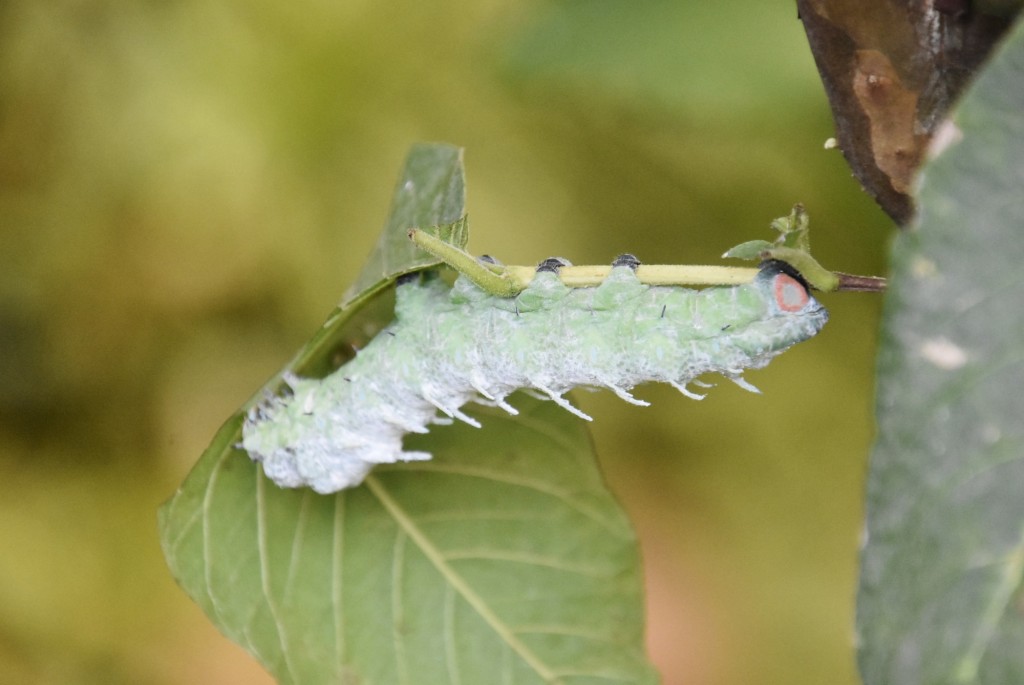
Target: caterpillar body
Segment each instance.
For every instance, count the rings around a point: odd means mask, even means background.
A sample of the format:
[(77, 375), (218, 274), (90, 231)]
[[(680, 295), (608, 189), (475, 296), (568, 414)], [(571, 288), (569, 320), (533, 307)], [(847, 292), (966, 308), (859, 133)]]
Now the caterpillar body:
[(244, 423), (242, 446), (274, 482), (283, 487), (308, 486), (323, 494), (359, 485), (375, 464), (430, 459), (429, 453), (402, 450), (403, 435), (427, 432), (428, 425), (454, 418), (479, 428), (480, 423), (460, 410), (468, 402), (491, 403), (515, 415), (516, 411), (505, 399), (521, 388), (543, 395), (582, 418), (591, 419), (562, 397), (567, 391), (580, 386), (610, 389), (629, 403), (648, 404), (630, 394), (632, 388), (646, 382), (667, 382), (689, 397), (702, 398), (686, 387), (704, 373), (718, 373), (756, 392), (740, 375), (744, 369), (759, 369), (790, 346), (814, 336), (828, 320), (827, 311), (783, 265), (768, 262), (750, 284), (694, 290), (678, 286), (646, 286), (636, 277), (636, 259), (625, 255), (614, 263), (609, 276), (598, 287), (570, 288), (558, 280), (558, 260), (543, 262), (527, 288), (512, 299), (490, 295), (461, 275), (451, 288), (438, 278), (415, 277), (397, 285), (395, 320), (349, 362), (322, 380), (286, 377), (291, 394), (271, 398), (250, 410)]

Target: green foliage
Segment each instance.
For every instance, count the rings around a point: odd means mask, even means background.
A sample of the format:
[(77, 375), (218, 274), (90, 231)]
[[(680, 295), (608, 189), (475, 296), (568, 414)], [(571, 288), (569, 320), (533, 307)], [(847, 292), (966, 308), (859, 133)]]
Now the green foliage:
[(391, 283), (398, 275), (440, 264), (440, 260), (420, 250), (408, 240), (407, 231), (413, 227), (425, 229), (444, 226), (444, 231), (439, 237), (459, 247), (464, 247), (468, 241), (468, 231), (465, 221), (465, 178), (461, 148), (443, 144), (416, 144), (411, 150), (406, 160), (404, 171), (396, 185), (389, 219), (375, 247), (355, 282), (342, 299), (341, 309), (357, 306), (361, 300)]
[[(282, 373), (289, 372), (304, 376), (322, 376), (338, 366), (338, 347), (351, 340), (354, 327), (348, 322), (401, 275), (440, 264), (439, 260), (419, 250), (408, 239), (406, 232), (410, 226), (430, 227), (455, 245), (464, 245), (468, 240), (468, 231), (464, 217), (465, 207), (464, 173), (461, 148), (442, 144), (418, 144), (411, 149), (394, 192), (388, 221), (359, 276), (342, 298), (342, 302), (316, 334), (284, 369), (250, 400), (249, 406), (262, 398), (263, 392), (279, 392)], [(391, 315), (385, 313), (382, 323), (386, 324)], [(370, 323), (371, 329), (380, 328), (380, 323)]]
[(934, 159), (923, 170), (918, 194), (919, 215), (913, 226), (896, 241), (878, 370), (878, 441), (872, 457), (867, 494), (867, 541), (863, 554), (858, 607), (859, 665), (866, 685), (957, 683), (1001, 685), (1024, 682), (1024, 424), (1022, 341), (1024, 326), (1024, 253), (1020, 236), (1024, 205), (1024, 25), (1018, 25), (957, 107)]
[(750, 260), (774, 259), (786, 262), (798, 271), (810, 286), (823, 292), (835, 291), (839, 285), (839, 278), (820, 264), (810, 255), (809, 218), (803, 206), (798, 204), (794, 206), (790, 214), (772, 221), (770, 226), (780, 234), (774, 242), (760, 240), (748, 241), (734, 247), (724, 253), (723, 257)]
[(794, 206), (788, 216), (776, 218), (770, 225), (779, 234), (775, 241), (757, 240), (748, 241), (729, 249), (723, 254), (723, 258), (733, 258), (749, 260), (766, 259), (770, 251), (777, 248), (786, 248), (810, 253), (809, 218), (803, 206), (798, 204)]
[[(329, 496), (275, 487), (237, 445), (242, 414), (227, 421), (175, 496), (160, 511), (161, 542), (174, 576), (224, 633), (249, 650), (283, 683), (373, 682), (378, 683), (649, 683), (657, 679), (644, 658), (642, 596), (635, 538), (627, 520), (602, 482), (584, 424), (553, 404), (522, 398), (515, 419), (500, 412), (479, 412), (488, 428), (482, 440), (474, 428), (461, 425), (433, 431), (408, 445), (438, 455), (430, 462), (379, 467), (361, 487)], [(433, 224), (461, 209), (461, 173), (437, 173), (453, 158), (442, 148), (420, 146), (410, 156), (379, 251), (386, 252), (406, 236), (407, 223)], [(331, 349), (318, 340), (343, 336), (348, 315), (367, 297), (358, 292), (299, 357), (305, 365), (318, 366)], [(419, 255), (410, 251), (406, 259), (374, 256), (371, 271), (381, 276), (362, 280), (368, 293), (410, 268)], [(458, 179), (435, 187), (435, 198), (404, 192), (439, 177)]]
[(277, 488), (233, 445), (237, 423), (227, 424), (176, 495), (162, 510), (160, 526), (164, 549), (176, 579), (224, 633), (244, 646), (282, 683), (372, 682), (377, 683), (651, 683), (656, 679), (643, 658), (641, 594), (635, 539), (629, 524), (599, 478), (584, 424), (551, 403), (522, 399), (520, 417), (512, 418), (497, 410), (475, 413), (488, 425), (485, 445), (470, 426), (435, 431), (413, 445), (439, 455), (431, 462), (378, 468), (363, 486), (331, 496)]

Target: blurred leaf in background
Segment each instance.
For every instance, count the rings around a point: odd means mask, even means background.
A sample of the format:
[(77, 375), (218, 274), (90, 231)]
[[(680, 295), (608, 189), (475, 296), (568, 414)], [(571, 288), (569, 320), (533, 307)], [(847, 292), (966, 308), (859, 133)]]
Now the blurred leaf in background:
[[(539, 2), (202, 2), (135, 3), (9, 0), (0, 7), (0, 581), (0, 681), (51, 683), (269, 682), (252, 660), (216, 632), (169, 578), (156, 541), (155, 513), (228, 416), (308, 338), (350, 285), (381, 227), (399, 160), (416, 140), (447, 140), (466, 148), (474, 250), (523, 264), (557, 253), (580, 263), (602, 263), (627, 250), (649, 261), (712, 263), (730, 245), (771, 234), (767, 223), (801, 200), (815, 223), (815, 253), (825, 264), (851, 272), (880, 272), (887, 221), (858, 190), (840, 156), (821, 147), (832, 132), (826, 103), (791, 3)], [(582, 396), (611, 485), (620, 496), (643, 538), (650, 610), (649, 645), (667, 683), (855, 683), (850, 634), (862, 471), (871, 429), (869, 410), (878, 301), (867, 295), (829, 297), (833, 319), (823, 335), (750, 378), (766, 392), (761, 398), (722, 386), (699, 404), (654, 387), (643, 393), (656, 407), (639, 410), (604, 395)]]
[(1020, 193), (1024, 167), (1024, 24), (1018, 24), (996, 51), (988, 67), (968, 89), (930, 151), (934, 158), (923, 167), (915, 197), (920, 212), (910, 231), (900, 235), (894, 251), (892, 288), (888, 297), (879, 363), (878, 442), (873, 452), (868, 484), (866, 536), (858, 600), (859, 663), (866, 685), (958, 682), (997, 685), (1024, 681), (1024, 437), (1020, 391), (1024, 380), (1020, 336), (1024, 323), (1020, 231), (1024, 200)]

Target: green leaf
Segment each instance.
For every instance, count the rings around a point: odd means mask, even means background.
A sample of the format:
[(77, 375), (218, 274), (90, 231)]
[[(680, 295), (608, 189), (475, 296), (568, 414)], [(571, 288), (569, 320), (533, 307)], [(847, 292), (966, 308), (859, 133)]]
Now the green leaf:
[(723, 258), (739, 259), (752, 261), (761, 259), (763, 253), (773, 248), (775, 244), (765, 240), (751, 240), (732, 247), (723, 254)]
[(923, 169), (918, 195), (919, 215), (913, 228), (897, 238), (880, 355), (877, 410), (879, 433), (870, 468), (867, 499), (867, 542), (863, 553), (858, 608), (859, 663), (865, 684), (976, 683), (998, 685), (1024, 682), (1024, 465), (1024, 248), (1021, 239), (1024, 193), (1024, 25), (1018, 25), (968, 92), (942, 135), (948, 147)]
[(643, 655), (641, 590), (635, 539), (631, 528), (597, 473), (585, 425), (553, 404), (517, 396), (521, 416), (514, 418), (495, 410), (476, 412), (484, 424), (483, 433), (465, 425), (440, 428), (412, 442), (412, 449), (428, 449), (436, 455), (433, 461), (378, 467), (363, 486), (331, 496), (277, 488), (234, 445), (240, 420), (226, 424), (177, 494), (159, 512), (163, 549), (176, 579), (225, 634), (249, 650), (282, 683), (553, 683), (592, 684), (657, 682)]
[[(555, 405), (522, 397), (515, 400), (522, 413), (514, 419), (503, 412), (481, 411), (483, 431), (459, 424), (407, 439), (409, 448), (433, 452), (434, 460), (378, 467), (362, 486), (330, 496), (276, 487), (237, 445), (246, 407), (228, 420), (159, 516), (161, 543), (174, 577), (225, 634), (246, 648), (283, 683), (569, 683), (654, 683), (657, 678), (644, 658), (642, 600), (636, 541), (627, 520), (601, 480), (585, 425)], [(330, 371), (338, 344), (350, 338), (361, 309), (399, 274), (438, 263), (409, 248), (408, 226), (441, 226), (432, 232), (461, 247), (465, 244), (461, 155), (448, 146), (419, 146), (413, 150), (397, 190), (391, 219), (358, 286), (287, 368), (305, 376)], [(280, 375), (264, 388), (275, 392)]]
[(393, 281), (398, 275), (440, 264), (440, 260), (417, 248), (408, 238), (408, 229), (452, 225), (449, 230), (440, 232), (439, 236), (461, 248), (469, 241), (465, 224), (459, 224), (465, 213), (465, 186), (462, 149), (447, 144), (416, 144), (411, 150), (406, 160), (404, 172), (397, 184), (393, 195), (391, 215), (379, 240), (354, 284), (342, 298), (342, 309), (370, 291), (375, 291)]
[(748, 260), (759, 260), (773, 259), (785, 262), (797, 270), (808, 284), (813, 288), (823, 292), (831, 292), (839, 288), (841, 279), (840, 275), (832, 272), (820, 265), (810, 254), (809, 228), (809, 218), (803, 206), (797, 203), (788, 216), (774, 219), (770, 226), (780, 234), (774, 242), (759, 240), (747, 241), (730, 249), (723, 254), (723, 258), (734, 258)]
[(776, 242), (777, 246), (810, 253), (809, 228), (809, 217), (802, 204), (796, 204), (788, 216), (777, 218), (771, 222), (771, 227), (780, 233), (779, 237)]
[[(401, 275), (441, 264), (437, 258), (419, 249), (409, 240), (407, 232), (410, 227), (422, 227), (461, 247), (468, 243), (468, 227), (465, 218), (465, 194), (462, 149), (448, 144), (417, 144), (410, 150), (394, 192), (388, 221), (357, 280), (346, 292), (340, 304), (313, 337), (284, 368), (250, 399), (244, 409), (261, 400), (267, 393), (276, 394), (281, 390), (283, 373), (289, 372), (306, 377), (322, 377), (335, 369), (349, 356), (350, 350), (346, 344), (367, 330), (374, 333), (391, 319), (390, 303), (374, 307), (374, 300)], [(366, 325), (356, 325), (357, 321), (367, 321)]]

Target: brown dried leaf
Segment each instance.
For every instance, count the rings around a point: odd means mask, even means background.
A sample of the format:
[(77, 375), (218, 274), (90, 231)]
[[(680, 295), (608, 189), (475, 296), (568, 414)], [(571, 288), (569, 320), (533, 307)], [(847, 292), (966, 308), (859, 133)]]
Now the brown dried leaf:
[(835, 118), (837, 140), (857, 179), (895, 221), (905, 225), (914, 212), (909, 187), (934, 131), (968, 81), (1012, 20), (1003, 7), (997, 14), (988, 5), (961, 0), (938, 0), (929, 4), (907, 0), (798, 0), (798, 9)]

